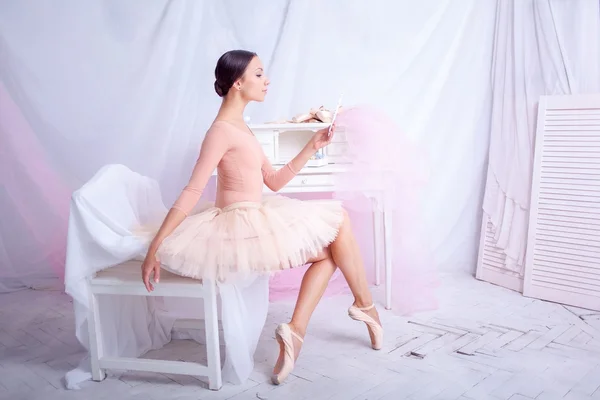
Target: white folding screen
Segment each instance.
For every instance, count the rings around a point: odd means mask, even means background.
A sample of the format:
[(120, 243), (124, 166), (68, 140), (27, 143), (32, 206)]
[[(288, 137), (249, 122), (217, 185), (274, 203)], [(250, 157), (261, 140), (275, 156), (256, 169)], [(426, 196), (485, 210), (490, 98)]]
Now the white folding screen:
[(600, 95), (566, 95), (562, 96), (542, 96), (539, 103), (527, 248), (523, 287), (523, 295), (591, 309), (600, 310)]

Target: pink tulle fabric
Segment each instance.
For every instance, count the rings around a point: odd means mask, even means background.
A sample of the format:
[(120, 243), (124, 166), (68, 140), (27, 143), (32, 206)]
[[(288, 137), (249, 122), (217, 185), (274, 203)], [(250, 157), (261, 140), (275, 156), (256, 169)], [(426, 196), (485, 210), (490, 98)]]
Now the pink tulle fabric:
[[(372, 216), (373, 204), (369, 196), (374, 193), (379, 194), (378, 209), (391, 213), (392, 229), (392, 308), (394, 312), (404, 315), (437, 308), (435, 289), (438, 283), (423, 224), (422, 198), (423, 190), (428, 181), (428, 157), (385, 113), (367, 106), (357, 106), (340, 111), (336, 124), (340, 135), (344, 134), (349, 145), (344, 161), (347, 165), (349, 172), (335, 176), (334, 198), (342, 200), (351, 217), (353, 228), (358, 240), (369, 279), (373, 282), (375, 266), (373, 259), (373, 221)], [(271, 278), (270, 288), (272, 301), (296, 297), (305, 267), (289, 271)], [(344, 279), (338, 271), (331, 279), (326, 296), (349, 291)], [(382, 286), (385, 281), (385, 268), (382, 262), (381, 271)], [(384, 302), (384, 291), (380, 290), (381, 297), (376, 299), (380, 303)]]

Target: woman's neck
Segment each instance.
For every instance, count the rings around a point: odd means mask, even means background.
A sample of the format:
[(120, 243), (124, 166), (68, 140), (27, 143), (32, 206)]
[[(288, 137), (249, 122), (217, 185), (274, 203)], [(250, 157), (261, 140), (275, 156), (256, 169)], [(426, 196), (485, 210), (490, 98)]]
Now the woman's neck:
[(237, 96), (230, 98), (228, 97), (224, 98), (218, 113), (216, 119), (224, 120), (237, 121), (243, 121), (243, 115), (246, 105), (249, 103), (241, 98), (242, 97)]

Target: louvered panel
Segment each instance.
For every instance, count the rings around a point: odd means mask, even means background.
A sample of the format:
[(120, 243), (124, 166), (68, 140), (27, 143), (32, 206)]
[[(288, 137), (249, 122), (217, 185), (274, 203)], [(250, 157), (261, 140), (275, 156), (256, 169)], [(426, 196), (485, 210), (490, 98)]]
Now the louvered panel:
[(600, 96), (550, 96), (541, 98), (538, 114), (527, 253), (524, 284), (524, 294), (533, 297), (600, 310)]
[(591, 185), (588, 189), (582, 189), (578, 188), (573, 185), (569, 185), (572, 187), (567, 187), (567, 185), (558, 185), (553, 188), (549, 186), (540, 186), (540, 194), (550, 198), (554, 198), (554, 195), (559, 195), (561, 199), (566, 198), (563, 196), (568, 196), (568, 199), (574, 201), (574, 204), (580, 203), (584, 206), (590, 203), (600, 203), (600, 192), (592, 190), (595, 185)]
[[(555, 159), (543, 161), (541, 167), (545, 174), (541, 178), (545, 179), (548, 178), (553, 178), (552, 173), (566, 173), (572, 176), (595, 174), (599, 174), (600, 163), (587, 163), (583, 161), (583, 157), (574, 155), (572, 160), (568, 162), (562, 162)], [(561, 157), (559, 155), (555, 158)], [(547, 174), (550, 176), (545, 176)]]
[(501, 269), (503, 267), (506, 260), (506, 256), (501, 249), (497, 247), (494, 239), (494, 234), (492, 230), (492, 225), (489, 221), (486, 225), (484, 242), (485, 244), (485, 251), (483, 255), (483, 260), (485, 265), (489, 268)]
[(573, 246), (583, 246), (592, 248), (597, 250), (595, 251), (600, 251), (600, 247), (598, 241), (585, 235), (566, 235), (562, 232), (558, 231), (553, 232), (550, 231), (546, 232), (537, 232), (540, 239), (554, 246), (561, 247), (561, 245), (572, 247)]
[(564, 125), (546, 125), (545, 128), (548, 132), (558, 133), (556, 132), (591, 132), (600, 131), (597, 125), (594, 124), (594, 121), (590, 121), (590, 124), (585, 124), (575, 125), (571, 127)]
[[(556, 193), (552, 193), (548, 191), (539, 194), (539, 199), (541, 203), (548, 204), (557, 204), (568, 203), (569, 206), (583, 208), (595, 212), (600, 211), (600, 203), (597, 199), (593, 198), (584, 198), (573, 195)], [(584, 212), (587, 210), (583, 210)]]
[(548, 291), (556, 293), (550, 293), (545, 297), (549, 298), (538, 297), (542, 299), (558, 302), (562, 304), (570, 304), (570, 302), (576, 301), (581, 298), (596, 297), (600, 294), (598, 291), (588, 290), (578, 285), (573, 285), (562, 282), (554, 282), (551, 280), (543, 278), (538, 278), (536, 281), (536, 289), (540, 292)]
[(578, 248), (581, 253), (592, 257), (596, 256), (596, 255), (600, 249), (599, 247), (595, 245), (582, 247), (583, 246), (572, 243), (572, 242), (556, 240), (549, 240), (545, 238), (539, 238), (544, 241), (544, 245), (540, 245), (540, 249), (545, 249), (550, 251), (559, 252), (567, 252), (574, 248)]
[(476, 278), (514, 290), (522, 292), (522, 277), (518, 272), (518, 266), (507, 266), (506, 260), (506, 256), (502, 249), (498, 247), (495, 239), (495, 235), (492, 224), (485, 215), (482, 223), (480, 243), (478, 261), (476, 273)]
[(547, 131), (545, 134), (548, 139), (562, 138), (567, 137), (571, 137), (575, 139), (587, 138), (591, 138), (595, 137), (596, 130), (586, 129), (566, 130), (562, 129), (553, 129), (555, 130)]
[[(556, 191), (558, 190), (562, 194), (579, 194), (583, 196), (588, 195), (597, 197), (600, 192), (600, 186), (594, 181), (590, 181), (588, 185), (585, 181), (570, 181), (566, 179), (546, 179), (540, 182), (540, 191), (546, 193), (551, 193), (552, 190)], [(568, 185), (568, 189), (563, 188)]]
[(600, 280), (595, 274), (593, 270), (586, 271), (585, 268), (580, 268), (567, 264), (563, 264), (545, 263), (541, 261), (538, 261), (538, 270), (554, 274), (561, 274), (567, 277), (575, 277), (586, 278), (591, 282), (595, 282), (600, 285)]
[(589, 214), (595, 217), (597, 216), (600, 217), (600, 210), (595, 210), (588, 207), (581, 207), (575, 206), (571, 204), (567, 204), (563, 202), (554, 202), (556, 203), (538, 201), (537, 206), (538, 210), (546, 212), (551, 212), (556, 213), (560, 212), (567, 213), (576, 213), (579, 215), (583, 215), (582, 213), (583, 211), (585, 215)]
[(571, 224), (572, 225), (590, 227), (598, 227), (600, 230), (600, 223), (598, 220), (594, 219), (590, 221), (588, 217), (581, 214), (577, 215), (552, 214), (545, 212), (540, 212), (540, 218), (550, 221), (554, 224), (559, 223)]
[(582, 250), (572, 249), (561, 249), (555, 248), (555, 251), (548, 250), (544, 245), (538, 245), (536, 249), (536, 253), (533, 260), (540, 260), (550, 262), (557, 262), (555, 263), (567, 262), (580, 267), (592, 268), (593, 269), (598, 265), (599, 259), (594, 257), (587, 256), (580, 251)]
[(600, 293), (600, 281), (586, 277), (575, 276), (566, 274), (562, 272), (543, 271), (538, 269), (534, 272), (533, 276), (548, 283), (559, 284), (563, 284), (580, 288), (587, 291), (594, 291)]
[[(537, 242), (538, 246), (538, 251), (535, 257), (571, 257), (571, 259), (575, 259), (584, 263), (590, 261), (586, 258), (586, 254), (592, 257), (592, 262), (594, 261), (594, 257), (597, 252), (596, 246), (588, 246), (572, 243), (565, 241), (557, 245), (552, 241), (547, 241), (541, 236)], [(597, 261), (600, 262), (600, 257)]]
[(558, 168), (554, 170), (550, 169), (544, 169), (544, 175), (543, 179), (572, 179), (578, 182), (585, 181), (589, 181), (598, 182), (600, 174), (591, 169), (585, 170), (571, 171)]
[(595, 110), (591, 109), (592, 110), (580, 110), (575, 116), (572, 112), (568, 113), (561, 113), (561, 110), (549, 110), (546, 117), (547, 125), (551, 125), (556, 121), (560, 122), (563, 121), (574, 121), (576, 122), (589, 120), (596, 121), (600, 121), (600, 119), (596, 114)]
[(597, 238), (597, 240), (600, 240), (600, 231), (594, 228), (591, 224), (586, 226), (573, 222), (569, 222), (555, 221), (547, 219), (539, 220), (538, 228), (541, 233), (546, 232), (544, 231), (554, 232), (558, 231), (562, 233), (567, 234), (571, 233), (575, 235), (589, 235), (593, 239)]
[(543, 179), (553, 179), (562, 180), (566, 179), (573, 180), (573, 184), (589, 181), (593, 184), (598, 181), (600, 175), (600, 171), (588, 168), (580, 167), (575, 167), (571, 168), (567, 167), (547, 167), (541, 168), (544, 175)]
[(559, 229), (555, 229), (553, 230), (547, 230), (543, 232), (538, 232), (540, 240), (542, 240), (547, 237), (550, 236), (554, 238), (559, 238), (573, 245), (578, 246), (592, 246), (597, 245), (598, 241), (588, 235), (583, 234), (575, 234), (567, 232), (562, 231)]

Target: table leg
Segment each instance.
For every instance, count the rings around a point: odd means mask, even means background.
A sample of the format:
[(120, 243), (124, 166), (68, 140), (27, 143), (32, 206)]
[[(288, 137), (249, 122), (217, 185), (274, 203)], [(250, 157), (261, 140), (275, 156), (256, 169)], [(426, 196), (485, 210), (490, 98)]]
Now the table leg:
[(379, 209), (378, 201), (376, 197), (372, 197), (372, 207), (373, 229), (373, 244), (374, 248), (375, 268), (375, 285), (379, 286), (381, 282), (381, 272), (382, 256), (381, 252), (382, 246), (382, 240), (381, 236), (382, 226), (382, 214)]
[(385, 259), (385, 285), (386, 303), (385, 308), (389, 310), (391, 309), (392, 283), (393, 249), (392, 240), (392, 215), (391, 211), (384, 209), (383, 213), (384, 235)]

